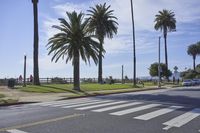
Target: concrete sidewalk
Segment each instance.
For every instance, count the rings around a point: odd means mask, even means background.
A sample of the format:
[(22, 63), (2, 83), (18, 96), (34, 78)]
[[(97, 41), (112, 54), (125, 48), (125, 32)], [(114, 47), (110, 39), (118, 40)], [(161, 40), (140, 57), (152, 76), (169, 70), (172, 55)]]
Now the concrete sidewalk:
[(0, 94), (2, 94), (6, 96), (6, 99), (14, 99), (19, 101), (17, 102), (41, 102), (52, 101), (62, 99), (67, 97), (67, 95), (71, 95), (73, 93), (35, 93), (23, 92), (16, 89), (9, 89), (8, 87), (4, 86), (0, 86)]

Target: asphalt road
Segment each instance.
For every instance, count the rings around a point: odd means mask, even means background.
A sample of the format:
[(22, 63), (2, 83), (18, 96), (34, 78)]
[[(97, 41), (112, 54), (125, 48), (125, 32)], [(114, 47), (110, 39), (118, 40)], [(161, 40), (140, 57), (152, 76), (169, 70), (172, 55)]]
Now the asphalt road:
[(200, 87), (191, 87), (189, 88), (178, 88), (174, 89), (150, 91), (120, 94), (78, 99), (32, 104), (21, 105), (5, 107), (0, 107), (0, 133), (200, 133)]

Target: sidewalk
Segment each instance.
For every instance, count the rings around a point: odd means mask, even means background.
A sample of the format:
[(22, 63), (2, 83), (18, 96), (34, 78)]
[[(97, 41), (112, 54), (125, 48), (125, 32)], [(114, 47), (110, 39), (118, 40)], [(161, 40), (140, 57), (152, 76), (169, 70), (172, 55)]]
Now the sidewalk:
[(14, 99), (19, 101), (17, 102), (41, 102), (52, 101), (61, 99), (66, 98), (67, 95), (71, 95), (73, 93), (32, 93), (24, 92), (14, 89), (9, 89), (8, 87), (4, 86), (0, 86), (0, 94), (4, 94), (5, 95), (7, 99)]

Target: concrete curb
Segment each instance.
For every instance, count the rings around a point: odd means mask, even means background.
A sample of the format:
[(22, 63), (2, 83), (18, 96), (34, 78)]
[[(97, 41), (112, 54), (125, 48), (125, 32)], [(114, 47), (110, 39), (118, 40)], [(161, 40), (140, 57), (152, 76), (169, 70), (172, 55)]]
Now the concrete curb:
[(166, 87), (164, 88), (148, 88), (140, 90), (133, 90), (122, 92), (114, 92), (103, 94), (93, 94), (86, 96), (78, 96), (65, 98), (57, 100), (55, 101), (64, 100), (71, 99), (82, 98), (89, 97), (102, 96), (116, 94), (128, 93), (133, 92), (139, 92), (146, 91), (157, 90), (166, 89), (170, 89)]

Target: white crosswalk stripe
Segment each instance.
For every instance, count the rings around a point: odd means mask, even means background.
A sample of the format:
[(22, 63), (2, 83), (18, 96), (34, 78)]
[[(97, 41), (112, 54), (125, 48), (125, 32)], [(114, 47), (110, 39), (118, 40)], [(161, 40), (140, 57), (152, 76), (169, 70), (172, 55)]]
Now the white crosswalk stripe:
[(167, 130), (173, 127), (180, 127), (186, 124), (192, 120), (200, 115), (200, 108), (196, 108), (179, 116), (173, 119), (171, 119), (171, 120), (164, 123), (162, 124), (165, 125), (166, 125), (165, 129), (164, 127), (163, 130)]
[(122, 107), (127, 107), (135, 105), (142, 104), (142, 102), (132, 102), (134, 103), (130, 103), (119, 105), (108, 107), (103, 108), (94, 110), (91, 111), (96, 112), (102, 112), (111, 110), (115, 109), (124, 108)]
[(60, 101), (56, 101), (48, 103), (41, 103), (37, 105), (44, 106), (48, 106), (62, 104), (75, 102), (86, 101), (92, 100), (90, 99), (74, 99), (76, 100), (71, 100), (67, 101), (69, 100)]
[(133, 118), (137, 119), (144, 120), (149, 120), (162, 115), (169, 113), (177, 109), (184, 108), (181, 106), (171, 106), (168, 108), (166, 108), (154, 111), (146, 114), (135, 117)]
[(100, 102), (100, 100), (89, 100), (91, 101), (87, 100), (82, 100), (84, 101), (79, 101), (66, 103), (58, 104), (49, 105), (49, 106), (54, 107), (61, 107), (69, 105), (80, 104), (87, 103), (96, 102)]
[(162, 105), (160, 104), (148, 104), (150, 105), (146, 105), (142, 106), (129, 109), (124, 110), (111, 113), (109, 114), (114, 115), (115, 115), (119, 116), (128, 114), (133, 113), (139, 111), (140, 111), (151, 108), (156, 107)]
[(7, 130), (8, 133), (28, 133), (20, 130), (14, 129), (10, 129), (12, 130)]
[(63, 100), (61, 101), (55, 101), (45, 102), (33, 103), (28, 105), (45, 105), (57, 103), (61, 103), (66, 101), (67, 100)]
[(97, 105), (89, 106), (78, 108), (75, 109), (77, 110), (83, 110), (95, 108), (101, 107), (105, 106), (118, 104), (122, 103), (126, 103), (128, 101), (117, 101), (119, 102), (114, 102), (102, 104)]
[(111, 102), (111, 100), (106, 100), (104, 101), (99, 101), (86, 103), (80, 104), (71, 105), (67, 106), (63, 106), (62, 108), (68, 108), (77, 107), (89, 105), (97, 104), (104, 103)]

